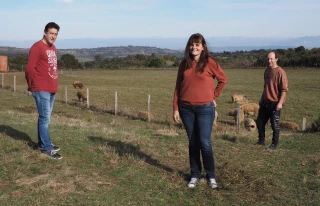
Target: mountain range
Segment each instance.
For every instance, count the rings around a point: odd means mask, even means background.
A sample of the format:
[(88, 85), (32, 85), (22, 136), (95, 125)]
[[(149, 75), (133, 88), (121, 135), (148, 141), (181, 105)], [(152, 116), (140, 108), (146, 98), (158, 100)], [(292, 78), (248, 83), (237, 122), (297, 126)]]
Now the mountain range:
[[(210, 37), (206, 38), (209, 49), (213, 52), (234, 51), (238, 51), (243, 50), (243, 51), (263, 49), (282, 49), (293, 48), (303, 46), (308, 49), (320, 47), (320, 35), (318, 36), (308, 36), (296, 38), (267, 38), (245, 37)], [(88, 48), (109, 47), (132, 46), (154, 47), (166, 49), (183, 51), (187, 42), (188, 38), (159, 38), (156, 37), (152, 38), (111, 38), (101, 39), (91, 38), (69, 39), (58, 39), (55, 44), (58, 49), (73, 49)], [(0, 46), (5, 47), (30, 48), (36, 40), (14, 41), (8, 41), (0, 40)]]

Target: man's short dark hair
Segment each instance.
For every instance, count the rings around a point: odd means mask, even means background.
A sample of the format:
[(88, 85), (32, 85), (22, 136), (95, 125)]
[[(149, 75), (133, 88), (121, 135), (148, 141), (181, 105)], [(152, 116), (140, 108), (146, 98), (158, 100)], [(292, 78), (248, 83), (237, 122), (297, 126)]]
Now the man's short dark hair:
[(58, 30), (58, 32), (60, 28), (59, 25), (54, 22), (49, 22), (45, 27), (44, 32), (47, 32), (49, 29), (54, 28)]

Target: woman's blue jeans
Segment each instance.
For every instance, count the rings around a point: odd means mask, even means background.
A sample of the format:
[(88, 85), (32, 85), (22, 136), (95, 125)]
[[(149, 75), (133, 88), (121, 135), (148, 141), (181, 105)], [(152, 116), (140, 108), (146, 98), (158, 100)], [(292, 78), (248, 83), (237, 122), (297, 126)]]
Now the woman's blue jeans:
[(43, 151), (49, 151), (53, 150), (53, 148), (49, 132), (49, 127), (50, 119), (54, 103), (55, 97), (55, 93), (42, 92), (40, 91), (38, 92), (32, 92), (33, 97), (35, 98), (36, 104), (38, 111), (39, 116), (38, 117), (38, 147)]
[(179, 113), (182, 121), (186, 130), (189, 141), (189, 157), (191, 173), (191, 177), (200, 178), (202, 169), (200, 157), (200, 151), (201, 151), (204, 168), (206, 172), (207, 178), (215, 178), (215, 169), (213, 151), (211, 143), (211, 135), (213, 124), (215, 112), (215, 108), (213, 102), (207, 104), (199, 106), (193, 106), (179, 103)]

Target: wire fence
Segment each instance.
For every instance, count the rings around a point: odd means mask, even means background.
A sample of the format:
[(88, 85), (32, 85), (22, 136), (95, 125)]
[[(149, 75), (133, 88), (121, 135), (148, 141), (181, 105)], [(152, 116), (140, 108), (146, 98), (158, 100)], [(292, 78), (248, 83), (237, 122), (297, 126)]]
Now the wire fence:
[[(64, 82), (59, 87), (59, 91), (56, 95), (56, 101), (58, 101), (70, 105), (88, 109), (94, 111), (111, 114), (117, 116), (124, 116), (128, 118), (144, 120), (145, 121), (170, 125), (174, 123), (172, 119), (172, 108), (170, 104), (166, 106), (161, 103), (159, 104), (161, 97), (153, 94), (137, 94), (136, 97), (125, 97), (118, 91), (112, 91), (97, 87), (81, 89), (70, 85), (70, 80), (68, 78), (69, 86)], [(1, 88), (24, 94), (31, 96), (31, 92), (27, 92), (27, 85), (23, 72), (16, 73), (0, 73), (1, 77)], [(234, 124), (236, 132), (239, 133), (244, 119), (241, 119), (241, 105), (238, 105), (237, 110), (234, 114)], [(303, 117), (301, 131), (306, 131), (307, 119)], [(221, 119), (220, 115), (219, 117), (220, 122), (230, 122), (230, 119)], [(257, 127), (253, 125), (246, 125), (246, 121), (243, 127)], [(158, 99), (152, 103), (153, 96), (154, 96)], [(64, 72), (60, 71), (62, 75)], [(250, 131), (250, 128), (246, 129)]]

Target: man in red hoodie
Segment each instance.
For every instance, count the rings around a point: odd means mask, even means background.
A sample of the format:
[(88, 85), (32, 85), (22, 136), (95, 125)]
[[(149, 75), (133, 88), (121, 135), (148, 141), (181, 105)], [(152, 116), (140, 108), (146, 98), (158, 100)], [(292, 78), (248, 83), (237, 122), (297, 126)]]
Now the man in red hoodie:
[(55, 95), (58, 90), (58, 72), (57, 61), (56, 48), (53, 44), (57, 38), (60, 27), (55, 22), (50, 22), (45, 26), (43, 38), (32, 45), (29, 52), (28, 62), (25, 73), (25, 77), (28, 85), (28, 91), (31, 91), (36, 103), (39, 115), (38, 120), (38, 146), (41, 152), (46, 154), (55, 159), (62, 159), (61, 155), (56, 152), (60, 150), (60, 148), (52, 144), (49, 132), (49, 124), (55, 98)]

